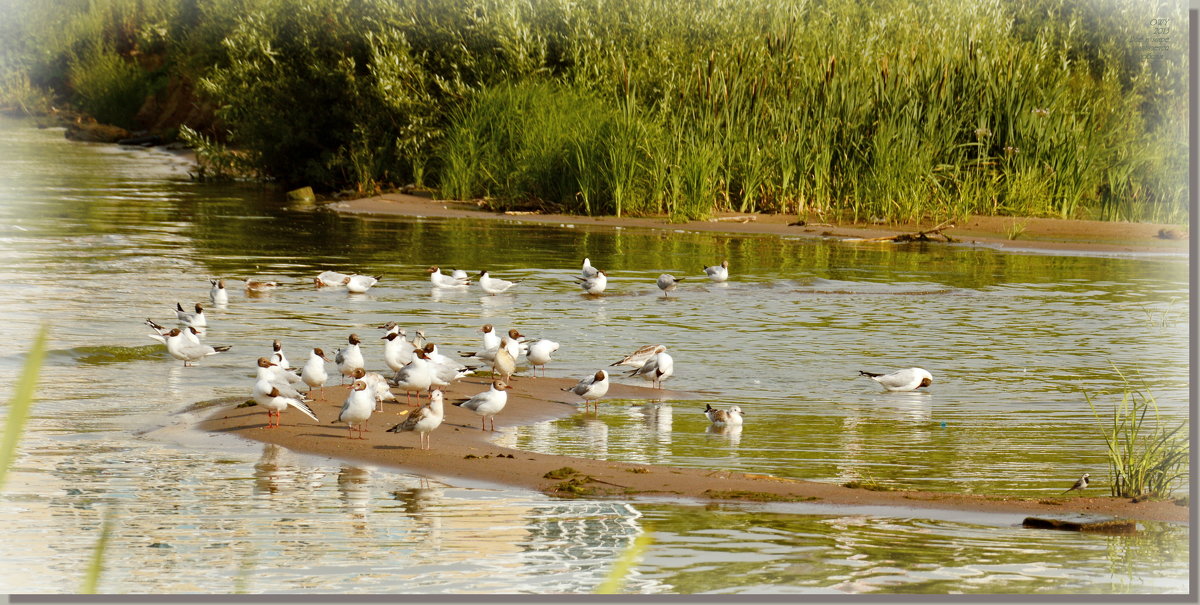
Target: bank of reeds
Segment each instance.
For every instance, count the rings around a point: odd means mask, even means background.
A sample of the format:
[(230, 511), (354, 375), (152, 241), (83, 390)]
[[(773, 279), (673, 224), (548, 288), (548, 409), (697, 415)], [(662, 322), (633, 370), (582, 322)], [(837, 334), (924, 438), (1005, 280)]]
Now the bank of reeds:
[(1090, 394), (1085, 393), (1107, 447), (1111, 479), (1111, 495), (1119, 497), (1168, 498), (1188, 475), (1189, 455), (1188, 435), (1185, 422), (1171, 423), (1160, 417), (1156, 400), (1145, 387), (1133, 384), (1115, 365), (1114, 370), (1120, 378), (1123, 386), (1120, 401), (1113, 404), (1111, 416), (1102, 418), (1095, 399)]
[[(21, 41), (0, 66), (28, 65), (33, 85), (58, 86), (82, 103), (89, 97), (121, 98), (122, 67), (102, 53), (105, 69), (88, 69), (87, 48), (111, 49), (127, 63), (196, 80), (227, 129), (209, 134), (242, 148), (265, 176), (282, 182), (368, 191), (409, 182), (434, 186), (447, 198), (489, 197), (495, 206), (545, 205), (583, 214), (667, 213), (685, 219), (721, 210), (799, 213), (862, 220), (938, 220), (978, 213), (1186, 223), (1186, 12), (1181, 0), (1156, 5), (1138, 0), (986, 0), (893, 0), (868, 6), (852, 0), (765, 0), (758, 2), (620, 0), (97, 0), (84, 7), (41, 8), (32, 0), (4, 0), (20, 9), (30, 26), (0, 25)], [(51, 36), (49, 13), (70, 24)], [(92, 75), (97, 93), (85, 94), (83, 74)], [(166, 58), (159, 63), (145, 60), (154, 51)]]

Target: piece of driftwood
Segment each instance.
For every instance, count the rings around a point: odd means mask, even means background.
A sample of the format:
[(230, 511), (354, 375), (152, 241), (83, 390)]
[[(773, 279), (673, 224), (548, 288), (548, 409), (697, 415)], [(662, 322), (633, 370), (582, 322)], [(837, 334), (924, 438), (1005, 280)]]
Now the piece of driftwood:
[(744, 216), (739, 216), (721, 217), (709, 218), (707, 222), (735, 222), (744, 223), (756, 220), (757, 217), (752, 215), (748, 215)]
[(1137, 523), (1131, 520), (1108, 517), (1099, 517), (1087, 515), (1077, 515), (1068, 517), (1026, 517), (1023, 522), (1024, 527), (1113, 534), (1133, 534), (1137, 532)]
[(951, 243), (958, 242), (955, 238), (943, 233), (943, 229), (955, 227), (952, 221), (946, 221), (930, 229), (919, 231), (912, 233), (905, 233), (889, 236), (873, 238), (850, 238), (842, 241), (857, 242), (881, 242), (888, 241), (898, 243), (943, 241), (932, 238), (936, 236), (941, 238), (946, 242)]

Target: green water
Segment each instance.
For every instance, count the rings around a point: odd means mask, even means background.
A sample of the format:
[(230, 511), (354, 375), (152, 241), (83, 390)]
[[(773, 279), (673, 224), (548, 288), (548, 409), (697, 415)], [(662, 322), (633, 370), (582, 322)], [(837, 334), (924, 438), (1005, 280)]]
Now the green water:
[[(794, 505), (701, 508), (677, 504), (555, 500), (515, 489), (445, 483), (192, 432), (194, 402), (249, 395), (256, 360), (279, 337), (294, 364), (314, 345), (331, 351), (359, 332), (370, 369), (384, 369), (375, 326), (390, 320), (424, 331), (447, 351), (477, 349), (479, 325), (491, 323), (563, 343), (547, 374), (579, 378), (646, 343), (665, 343), (677, 362), (671, 389), (695, 391), (695, 399), (602, 402), (599, 414), (511, 428), (500, 415), (498, 442), (522, 448), (619, 460), (741, 470), (832, 482), (866, 478), (889, 486), (1021, 497), (1055, 497), (1085, 471), (1093, 475), (1092, 495), (1107, 494), (1105, 449), (1083, 392), (1108, 405), (1120, 399), (1113, 365), (1144, 380), (1170, 423), (1187, 418), (1188, 259), (1168, 256), (1046, 255), (938, 245), (902, 247), (654, 230), (601, 230), (502, 222), (350, 217), (290, 206), (253, 186), (205, 186), (187, 180), (187, 164), (164, 152), (70, 143), (57, 132), (0, 122), (0, 337), (11, 346), (0, 358), (0, 387), (8, 389), (38, 324), (50, 322), (52, 336), (41, 396), (0, 509), (14, 523), (0, 551), (0, 592), (71, 592), (107, 511), (118, 517), (103, 589), (113, 592), (589, 592), (636, 534), (649, 530), (655, 540), (628, 583), (632, 592), (1158, 593), (1187, 591), (1187, 528), (1151, 523), (1136, 537), (1109, 537), (1022, 530), (1017, 518), (892, 510), (832, 511)], [(174, 303), (207, 302), (208, 277), (226, 278), (231, 303), (211, 311), (207, 342), (234, 347), (186, 369), (146, 335), (145, 318), (172, 324)], [(522, 281), (507, 295), (431, 291), (424, 268), (435, 263)], [(929, 368), (936, 381), (924, 394), (886, 393), (857, 373), (914, 366)], [(310, 278), (327, 269), (384, 276), (365, 296), (311, 288)], [(604, 298), (583, 297), (572, 279), (585, 255), (611, 275)], [(701, 412), (706, 404), (741, 406), (748, 416), (741, 432), (713, 432)], [(729, 258), (733, 277), (726, 285), (705, 282), (699, 268)], [(278, 279), (281, 288), (263, 297), (245, 297), (240, 279)], [(689, 277), (668, 300), (653, 285), (663, 271)]]

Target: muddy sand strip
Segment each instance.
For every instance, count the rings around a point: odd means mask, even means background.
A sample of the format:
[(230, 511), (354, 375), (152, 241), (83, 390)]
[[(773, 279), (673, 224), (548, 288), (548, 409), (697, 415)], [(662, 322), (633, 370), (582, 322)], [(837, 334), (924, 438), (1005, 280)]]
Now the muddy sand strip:
[[(322, 422), (317, 423), (292, 408), (283, 413), (281, 429), (265, 429), (266, 415), (262, 407), (235, 407), (245, 399), (221, 403), (199, 427), (204, 430), (237, 434), (245, 438), (280, 445), (295, 451), (396, 468), (407, 472), (450, 480), (458, 479), (528, 488), (559, 496), (686, 499), (700, 501), (807, 502), (829, 506), (874, 506), (1034, 515), (1094, 514), (1139, 520), (1188, 522), (1190, 509), (1165, 501), (1136, 502), (1110, 497), (1051, 496), (1042, 500), (916, 491), (881, 491), (732, 471), (639, 464), (532, 453), (491, 444), (492, 437), (501, 433), (481, 430), (479, 415), (448, 403), (487, 389), (487, 378), (469, 378), (454, 385), (446, 391), (445, 421), (431, 435), (431, 450), (419, 450), (417, 433), (386, 433), (417, 406), (405, 404), (405, 394), (398, 394), (399, 403), (384, 402), (384, 411), (373, 414), (367, 424), (366, 440), (349, 439), (345, 424), (334, 424), (349, 387), (331, 386), (314, 390), (312, 407)], [(496, 419), (498, 427), (524, 425), (584, 412), (577, 397), (560, 389), (575, 385), (577, 379), (514, 377), (507, 405)], [(686, 407), (691, 394), (614, 383), (600, 405), (629, 405), (628, 399), (645, 400), (647, 404), (669, 399), (677, 409)], [(755, 430), (751, 422), (744, 430)]]

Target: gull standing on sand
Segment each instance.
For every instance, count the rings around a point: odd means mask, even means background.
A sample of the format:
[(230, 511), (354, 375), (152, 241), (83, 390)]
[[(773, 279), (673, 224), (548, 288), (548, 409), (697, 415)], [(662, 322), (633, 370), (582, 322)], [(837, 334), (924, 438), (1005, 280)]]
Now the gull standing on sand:
[(485, 293), (493, 296), (497, 294), (505, 292), (518, 282), (504, 280), (490, 277), (487, 270), (483, 270), (478, 275), (478, 282)]
[[(609, 377), (607, 371), (603, 370), (599, 370), (593, 375), (588, 376), (580, 380), (575, 386), (560, 390), (572, 392), (584, 399), (586, 413), (588, 406), (606, 394), (609, 389)], [(598, 412), (598, 403), (595, 403), (597, 414)]]
[(560, 345), (558, 342), (543, 338), (529, 345), (525, 356), (536, 372), (537, 367), (541, 365), (543, 377), (545, 376), (545, 365), (551, 361), (551, 355), (559, 349)]
[(728, 278), (728, 267), (729, 265), (728, 260), (723, 260), (720, 265), (716, 265), (702, 268), (711, 281), (716, 282), (725, 282)]
[(414, 411), (402, 422), (390, 428), (388, 432), (400, 433), (410, 431), (416, 432), (420, 435), (421, 449), (428, 450), (430, 443), (429, 434), (441, 424), (443, 419), (443, 394), (441, 390), (433, 390), (430, 395), (430, 402), (424, 406)]
[(439, 353), (435, 343), (427, 343), (423, 349), (434, 375), (433, 385), (439, 387), (447, 386), (451, 383), (473, 373), (474, 368), (462, 364)]
[(176, 315), (178, 319), (183, 325), (192, 327), (201, 328), (207, 327), (207, 322), (206, 317), (203, 313), (204, 309), (201, 303), (195, 303), (195, 312), (188, 312), (184, 310), (181, 304), (177, 302), (176, 311)]
[(210, 279), (211, 288), (210, 291), (210, 299), (215, 306), (220, 307), (226, 306), (228, 303), (228, 294), (225, 287), (225, 283), (223, 279)]
[(375, 405), (375, 395), (364, 380), (355, 380), (339, 414), (338, 418), (333, 423), (346, 422), (349, 433), (349, 438), (354, 439), (353, 433), (355, 425), (357, 425), (360, 439), (364, 439), (362, 433), (367, 430), (363, 427), (371, 415)]
[(352, 293), (364, 293), (370, 288), (377, 283), (382, 276), (352, 275), (346, 284), (348, 291)]
[(460, 352), (461, 357), (474, 357), (483, 361), (494, 362), (496, 350), (501, 346), (501, 338), (496, 332), (492, 324), (485, 324), (480, 330), (483, 334), (483, 348), (475, 352)]
[(743, 414), (739, 406), (733, 406), (726, 410), (713, 408), (707, 403), (704, 414), (714, 426), (741, 426), (743, 423)]
[(676, 278), (670, 274), (662, 274), (657, 279), (657, 287), (664, 292), (664, 296), (668, 296), (668, 293), (676, 288), (679, 282), (687, 278)]
[(183, 361), (185, 367), (193, 364), (204, 357), (230, 350), (231, 346), (211, 346), (192, 341), (185, 337), (179, 328), (173, 328), (165, 338), (165, 344), (168, 352), (175, 358)]
[(651, 358), (660, 353), (666, 352), (667, 348), (663, 345), (645, 345), (617, 362), (610, 364), (610, 367), (617, 366), (629, 366), (635, 368), (641, 368)]
[(465, 288), (469, 286), (469, 280), (465, 279), (459, 279), (452, 276), (442, 274), (438, 266), (433, 266), (426, 270), (430, 273), (430, 280), (433, 286), (437, 288)]
[(302, 381), (311, 388), (321, 388), (328, 379), (328, 373), (325, 367), (325, 363), (330, 361), (325, 355), (321, 348), (313, 348), (310, 352), (309, 357), (300, 374)]
[(493, 381), (489, 389), (464, 400), (453, 402), (453, 405), (460, 406), (465, 409), (473, 411), (481, 417), (481, 430), (486, 430), (486, 419), (491, 418), (492, 431), (494, 431), (494, 417), (505, 407), (508, 396), (506, 391), (512, 388), (501, 381)]
[[(282, 396), (299, 399), (303, 399), (304, 395), (297, 390), (286, 376), (279, 372), (280, 368), (267, 357), (261, 357), (257, 359), (256, 392), (268, 392), (274, 387)], [(266, 385), (260, 389), (260, 385)]]
[(586, 278), (578, 278), (581, 287), (586, 294), (597, 296), (603, 293), (607, 286), (607, 274), (603, 271), (598, 271), (596, 275)]
[(654, 386), (661, 389), (662, 383), (673, 375), (673, 359), (667, 352), (660, 352), (647, 360), (642, 367), (631, 370), (627, 373), (627, 377), (640, 376), (647, 381), (651, 381)]
[(932, 382), (932, 375), (927, 371), (918, 367), (914, 367), (896, 371), (888, 374), (873, 373), (860, 370), (859, 376), (866, 376), (877, 382), (888, 391), (900, 392), (913, 391), (922, 387), (928, 387)]
[(372, 393), (376, 404), (375, 411), (382, 411), (382, 403), (385, 401), (396, 401), (395, 395), (391, 392), (390, 387), (386, 379), (380, 374), (373, 372), (368, 372), (363, 368), (357, 368), (351, 376), (356, 380), (360, 380), (368, 384), (368, 388)]
[(365, 362), (359, 345), (361, 342), (357, 334), (351, 334), (348, 338), (349, 347), (339, 349), (335, 355), (335, 361), (339, 370), (343, 377), (348, 377), (352, 375), (355, 369), (361, 368), (365, 368)]
[(493, 375), (500, 375), (503, 381), (508, 382), (516, 369), (516, 357), (510, 351), (510, 346), (511, 340), (506, 335), (502, 340), (501, 346), (497, 350), (492, 366), (492, 371)]
[(1088, 487), (1089, 483), (1090, 473), (1084, 473), (1081, 478), (1074, 483), (1073, 486), (1061, 493), (1065, 494), (1074, 490), (1082, 490)]
[(317, 422), (320, 422), (311, 408), (299, 398), (284, 396), (277, 387), (272, 385), (269, 380), (261, 379), (256, 382), (253, 397), (254, 401), (266, 409), (268, 416), (268, 423), (264, 428), (270, 429), (280, 427), (281, 413), (290, 406), (299, 410)]
[(274, 339), (272, 345), (273, 354), (272, 352), (271, 361), (283, 369), (290, 369), (291, 367), (287, 359), (282, 350), (282, 344), (280, 340)]
[(411, 342), (405, 340), (405, 334), (403, 330), (389, 332), (382, 338), (386, 341), (384, 344), (384, 357), (386, 365), (395, 373), (412, 361), (414, 349)]
[(416, 392), (419, 400), (421, 392), (431, 389), (434, 378), (434, 372), (427, 359), (427, 355), (423, 349), (415, 349), (412, 361), (397, 372), (393, 380), (396, 387), (406, 392), (408, 403), (412, 404), (411, 393)]

